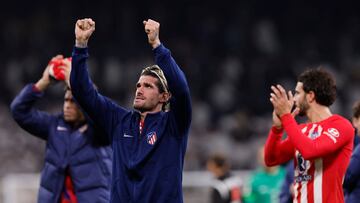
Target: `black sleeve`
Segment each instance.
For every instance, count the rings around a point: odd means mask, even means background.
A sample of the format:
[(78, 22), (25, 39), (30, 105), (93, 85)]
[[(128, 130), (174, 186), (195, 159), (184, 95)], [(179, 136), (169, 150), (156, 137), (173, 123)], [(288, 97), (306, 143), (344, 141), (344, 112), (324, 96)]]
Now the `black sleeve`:
[(211, 196), (210, 202), (213, 203), (222, 203), (224, 202), (223, 199), (222, 199), (220, 194), (216, 189), (212, 188), (211, 190), (211, 194), (210, 198)]

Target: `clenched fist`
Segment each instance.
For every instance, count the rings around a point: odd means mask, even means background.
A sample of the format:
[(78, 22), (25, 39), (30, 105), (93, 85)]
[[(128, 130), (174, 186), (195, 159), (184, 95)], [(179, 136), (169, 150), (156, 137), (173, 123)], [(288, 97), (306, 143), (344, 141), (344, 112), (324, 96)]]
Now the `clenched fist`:
[(95, 30), (95, 22), (90, 18), (86, 18), (78, 20), (77, 21), (75, 25), (75, 34), (76, 40), (75, 45), (76, 47), (80, 47), (82, 48), (87, 47), (87, 44), (90, 37)]
[(160, 23), (156, 22), (156, 21), (149, 19), (147, 21), (143, 21), (145, 31), (148, 37), (148, 41), (150, 45), (151, 45), (153, 49), (157, 47), (161, 44), (160, 42), (159, 35)]

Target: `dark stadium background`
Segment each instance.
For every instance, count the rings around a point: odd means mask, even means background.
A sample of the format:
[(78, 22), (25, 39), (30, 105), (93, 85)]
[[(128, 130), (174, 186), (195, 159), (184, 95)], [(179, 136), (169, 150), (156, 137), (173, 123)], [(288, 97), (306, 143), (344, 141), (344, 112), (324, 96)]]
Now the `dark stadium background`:
[[(161, 23), (160, 39), (172, 52), (177, 61), (187, 75), (192, 95), (194, 113), (185, 166), (185, 170), (204, 170), (206, 157), (213, 152), (223, 152), (229, 156), (235, 169), (252, 169), (256, 167), (254, 156), (259, 145), (263, 143), (271, 123), (271, 105), (269, 101), (270, 85), (280, 83), (291, 89), (295, 88), (296, 75), (307, 67), (324, 66), (335, 74), (338, 84), (338, 98), (331, 110), (350, 119), (352, 103), (360, 98), (360, 15), (357, 1), (244, 1), (229, 0), (217, 1), (198, 1), (194, 0), (172, 1), (44, 1), (24, 1), (14, 0), (0, 3), (0, 59), (1, 63), (0, 86), (0, 178), (9, 173), (35, 173), (40, 171), (43, 161), (44, 143), (21, 130), (12, 119), (9, 112), (10, 102), (26, 83), (35, 82), (39, 79), (49, 59), (59, 53), (70, 56), (74, 42), (74, 24), (78, 18), (90, 17), (96, 21), (96, 30), (89, 43), (90, 51), (90, 69), (92, 77), (102, 93), (122, 105), (130, 107), (139, 71), (145, 66), (152, 64), (152, 54), (143, 30), (142, 20), (149, 18), (155, 19)], [(46, 98), (38, 105), (41, 109), (56, 112), (61, 110), (63, 92), (60, 83), (46, 92)]]

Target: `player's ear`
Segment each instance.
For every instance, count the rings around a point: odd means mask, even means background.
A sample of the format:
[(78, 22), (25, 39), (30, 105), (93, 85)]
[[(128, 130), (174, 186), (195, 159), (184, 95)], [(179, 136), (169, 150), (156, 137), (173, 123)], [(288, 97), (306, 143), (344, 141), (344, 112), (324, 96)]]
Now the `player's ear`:
[(310, 92), (306, 93), (306, 97), (308, 102), (310, 103), (315, 101), (315, 95), (314, 91), (308, 91)]
[(162, 94), (161, 92), (161, 102), (165, 103), (168, 102), (171, 97), (171, 93), (167, 92), (163, 92)]

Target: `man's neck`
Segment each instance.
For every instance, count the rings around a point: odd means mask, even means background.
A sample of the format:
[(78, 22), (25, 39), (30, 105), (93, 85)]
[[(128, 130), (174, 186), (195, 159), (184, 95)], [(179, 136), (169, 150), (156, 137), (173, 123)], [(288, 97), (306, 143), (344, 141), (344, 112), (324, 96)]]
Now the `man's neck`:
[(278, 172), (279, 168), (278, 166), (274, 166), (270, 167), (265, 166), (264, 169), (265, 172), (269, 174), (274, 174)]
[(142, 112), (140, 110), (140, 118), (141, 116), (140, 120), (143, 122), (144, 122), (147, 115), (147, 114), (151, 113), (149, 114), (153, 113), (157, 113), (161, 111), (161, 107), (159, 108), (157, 108), (152, 111), (148, 111)]
[(75, 128), (79, 127), (85, 123), (86, 122), (85, 119), (81, 119), (76, 121), (71, 123), (71, 125)]
[(141, 113), (140, 114), (140, 121), (143, 122), (144, 122), (146, 116), (148, 112), (143, 112)]
[(320, 105), (316, 105), (308, 111), (307, 116), (308, 117), (310, 122), (314, 123), (315, 122), (319, 122), (328, 118), (331, 116), (332, 116), (332, 114), (329, 108), (329, 107), (324, 106)]
[(140, 121), (143, 122), (144, 122), (147, 115), (150, 114), (154, 114), (159, 112), (161, 111), (155, 111), (151, 112), (147, 111), (149, 112), (140, 112)]

